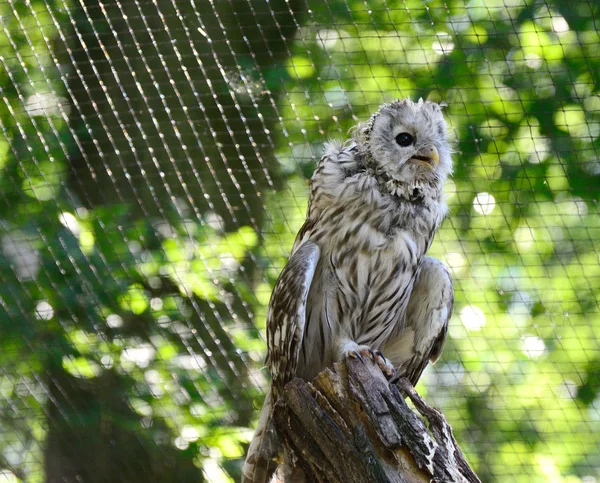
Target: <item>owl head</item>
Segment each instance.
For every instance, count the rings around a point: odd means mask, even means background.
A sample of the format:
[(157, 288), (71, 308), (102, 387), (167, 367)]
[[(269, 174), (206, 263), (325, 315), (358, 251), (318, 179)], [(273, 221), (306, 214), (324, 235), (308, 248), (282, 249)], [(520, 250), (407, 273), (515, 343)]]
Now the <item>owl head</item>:
[(444, 181), (452, 169), (451, 151), (447, 136), (446, 123), (439, 105), (435, 103), (421, 100), (415, 102), (405, 99), (382, 105), (369, 121), (359, 128), (357, 134), (368, 165), (377, 177), (382, 179), (389, 186), (391, 191), (398, 191), (399, 196), (412, 197), (413, 191), (427, 188), (440, 189)]

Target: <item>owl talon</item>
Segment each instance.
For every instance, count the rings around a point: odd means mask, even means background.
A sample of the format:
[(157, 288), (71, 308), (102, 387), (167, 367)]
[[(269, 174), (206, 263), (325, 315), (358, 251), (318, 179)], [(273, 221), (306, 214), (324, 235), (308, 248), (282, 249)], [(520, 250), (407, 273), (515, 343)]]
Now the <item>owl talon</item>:
[(357, 359), (364, 363), (364, 357), (372, 357), (368, 352), (369, 348), (366, 346), (357, 345), (354, 341), (348, 340), (342, 343), (340, 347), (339, 352), (338, 360), (341, 360), (345, 358)]
[(377, 352), (370, 348), (365, 348), (360, 351), (361, 355), (369, 358), (372, 362), (377, 363)]
[(360, 360), (362, 362), (364, 361), (362, 356), (360, 352), (358, 351), (349, 351), (347, 355), (347, 357)]
[(379, 367), (388, 380), (397, 377), (397, 371), (393, 365), (383, 354), (380, 350), (375, 350), (367, 346), (357, 346), (345, 351), (346, 356), (356, 360), (357, 359), (363, 362), (368, 359)]
[(375, 357), (374, 362), (376, 362), (379, 367), (382, 371), (386, 377), (391, 382), (392, 379), (397, 378), (397, 372), (395, 368), (391, 362), (386, 358), (380, 350), (376, 350), (378, 351), (374, 351)]
[(375, 350), (368, 346), (364, 345), (360, 346), (352, 341), (347, 341), (342, 347), (340, 351), (340, 359), (346, 357), (363, 362), (368, 359), (379, 367), (388, 380), (397, 376), (397, 371), (393, 365), (383, 354), (380, 350)]

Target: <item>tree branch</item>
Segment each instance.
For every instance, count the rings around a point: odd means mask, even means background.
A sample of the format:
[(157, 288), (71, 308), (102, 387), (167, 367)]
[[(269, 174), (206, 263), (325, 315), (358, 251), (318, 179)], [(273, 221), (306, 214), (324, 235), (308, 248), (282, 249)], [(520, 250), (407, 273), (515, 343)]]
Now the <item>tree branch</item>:
[[(286, 481), (301, 481), (300, 474), (311, 482), (452, 482), (479, 483), (479, 479), (469, 466), (455, 440), (450, 426), (441, 412), (429, 406), (405, 379), (391, 386), (376, 365), (367, 358), (363, 360), (351, 359), (335, 364), (334, 369), (326, 369), (310, 383), (297, 379), (290, 382), (274, 409), (275, 427), (286, 449), (285, 467), (278, 476)], [(407, 405), (405, 396), (414, 404), (416, 412)]]

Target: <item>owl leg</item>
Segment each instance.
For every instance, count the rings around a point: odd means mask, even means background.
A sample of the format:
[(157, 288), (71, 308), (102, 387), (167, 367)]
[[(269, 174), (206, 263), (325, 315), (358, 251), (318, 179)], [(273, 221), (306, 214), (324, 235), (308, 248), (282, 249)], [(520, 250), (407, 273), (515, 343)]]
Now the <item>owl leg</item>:
[(389, 378), (396, 378), (396, 371), (393, 364), (386, 358), (384, 356), (382, 352), (378, 350), (373, 350), (369, 345), (360, 345), (349, 339), (344, 339), (340, 345), (339, 343), (339, 350), (338, 361), (348, 357), (362, 360), (365, 356), (378, 365), (384, 374)]
[(454, 296), (452, 282), (447, 269), (441, 262), (431, 257), (425, 257), (422, 261), (419, 272), (411, 293), (406, 312), (406, 317), (398, 328), (384, 344), (383, 349), (396, 368), (399, 376), (407, 378), (414, 386), (418, 381), (424, 369), (430, 362), (435, 363), (441, 354), (447, 333), (448, 323), (452, 312)]

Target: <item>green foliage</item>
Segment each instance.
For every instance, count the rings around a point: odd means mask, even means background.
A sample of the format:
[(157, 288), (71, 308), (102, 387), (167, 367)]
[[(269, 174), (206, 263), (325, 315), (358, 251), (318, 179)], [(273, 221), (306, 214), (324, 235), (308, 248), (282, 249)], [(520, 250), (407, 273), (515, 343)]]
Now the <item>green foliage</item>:
[[(190, 42), (174, 7), (142, 17), (155, 3), (146, 1), (132, 16), (91, 3), (34, 1), (0, 3), (0, 341), (0, 478), (42, 481), (68, 470), (52, 464), (65, 458), (90, 481), (164, 481), (236, 481), (268, 379), (262, 371), (266, 309), (272, 287), (306, 214), (308, 178), (327, 138), (346, 138), (349, 129), (384, 101), (407, 96), (448, 102), (447, 116), (456, 140), (455, 173), (446, 190), (451, 211), (430, 252), (451, 267), (456, 289), (455, 313), (443, 359), (426, 373), (419, 389), (449, 417), (458, 440), (483, 481), (594, 481), (600, 477), (599, 259), (600, 219), (598, 215), (600, 114), (598, 6), (595, 2), (461, 1), (360, 2), (356, 0), (270, 4), (276, 13), (298, 9), (292, 20), (253, 32), (280, 44), (260, 53), (242, 34), (252, 15), (259, 24), (274, 21), (266, 4), (238, 16), (218, 5), (225, 28), (195, 12), (213, 8), (211, 2), (186, 3), (198, 51), (182, 55), (172, 47)], [(171, 76), (189, 74), (212, 81), (174, 90)], [(153, 136), (152, 125), (167, 132), (162, 150), (149, 150)], [(134, 115), (140, 104), (162, 112), (150, 121)], [(194, 123), (200, 125), (185, 147), (179, 133)], [(217, 31), (228, 33), (236, 42), (207, 42)], [(236, 141), (220, 142), (228, 131), (236, 131)], [(130, 154), (139, 172), (125, 164)], [(94, 89), (89, 82), (106, 74)], [(280, 34), (289, 23), (293, 35)]]

